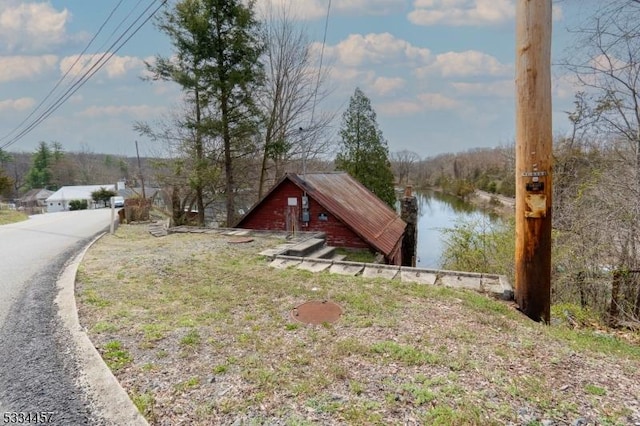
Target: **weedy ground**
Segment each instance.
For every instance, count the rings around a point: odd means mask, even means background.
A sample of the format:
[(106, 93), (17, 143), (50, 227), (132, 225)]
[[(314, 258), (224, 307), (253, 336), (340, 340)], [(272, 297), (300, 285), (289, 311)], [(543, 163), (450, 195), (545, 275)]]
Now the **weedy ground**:
[(0, 225), (3, 225), (23, 221), (28, 219), (28, 217), (25, 213), (13, 210), (7, 210), (0, 210)]
[[(89, 250), (78, 272), (76, 291), (81, 321), (100, 353), (150, 424), (389, 425), (425, 424), (432, 425), (564, 425), (571, 424), (626, 425), (640, 422), (640, 347), (601, 331), (573, 330), (561, 325), (547, 326), (534, 323), (520, 315), (511, 305), (471, 292), (385, 280), (270, 268), (258, 252), (283, 242), (273, 237), (258, 237), (248, 244), (230, 244), (224, 235), (174, 234), (160, 238), (151, 237), (145, 226), (122, 225), (115, 235), (106, 235)], [(293, 308), (309, 300), (332, 300), (345, 310), (337, 323), (312, 326), (296, 322), (290, 315)]]

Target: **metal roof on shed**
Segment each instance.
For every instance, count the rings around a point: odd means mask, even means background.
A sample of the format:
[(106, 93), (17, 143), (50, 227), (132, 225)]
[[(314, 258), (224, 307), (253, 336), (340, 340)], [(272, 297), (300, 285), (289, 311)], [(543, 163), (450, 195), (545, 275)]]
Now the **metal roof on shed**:
[[(267, 198), (282, 182), (288, 179), (304, 191), (312, 198), (349, 227), (360, 237), (377, 250), (386, 256), (390, 255), (398, 245), (403, 235), (406, 225), (396, 212), (358, 181), (345, 172), (335, 172), (333, 173), (307, 173), (303, 176), (293, 173), (286, 174), (269, 192), (263, 199)], [(247, 217), (257, 209), (261, 200), (244, 216)], [(237, 224), (241, 228), (243, 219)]]

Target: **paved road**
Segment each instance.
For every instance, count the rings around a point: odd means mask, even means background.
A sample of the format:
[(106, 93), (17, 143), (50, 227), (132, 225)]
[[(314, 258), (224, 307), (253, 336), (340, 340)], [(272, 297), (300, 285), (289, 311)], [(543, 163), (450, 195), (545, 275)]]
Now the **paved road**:
[[(27, 221), (9, 225), (0, 226), (0, 417), (5, 411), (18, 412), (52, 412), (52, 424), (74, 425), (103, 423), (92, 409), (85, 392), (77, 385), (79, 369), (72, 353), (72, 345), (69, 334), (60, 325), (57, 306), (53, 303), (57, 293), (56, 281), (66, 262), (100, 232), (108, 229), (111, 211), (107, 209), (54, 213), (34, 216)], [(0, 424), (4, 424), (1, 416)]]

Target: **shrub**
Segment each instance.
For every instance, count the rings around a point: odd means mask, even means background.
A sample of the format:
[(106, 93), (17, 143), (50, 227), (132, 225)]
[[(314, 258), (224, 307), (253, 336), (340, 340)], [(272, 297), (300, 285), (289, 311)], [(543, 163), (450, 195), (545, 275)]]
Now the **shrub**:
[(72, 200), (69, 202), (69, 206), (70, 210), (84, 210), (88, 208), (88, 204), (87, 200)]

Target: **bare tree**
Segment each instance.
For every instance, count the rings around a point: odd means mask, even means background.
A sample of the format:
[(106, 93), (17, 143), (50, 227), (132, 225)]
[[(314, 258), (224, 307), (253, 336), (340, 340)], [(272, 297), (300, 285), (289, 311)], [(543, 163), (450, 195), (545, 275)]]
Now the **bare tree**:
[(407, 150), (400, 151), (391, 153), (391, 164), (400, 185), (404, 181), (407, 185), (410, 181), (411, 173), (413, 173), (417, 162), (420, 162), (420, 156), (415, 152)]
[[(187, 102), (182, 111), (178, 108), (170, 115), (164, 117), (151, 125), (143, 122), (134, 123), (134, 130), (154, 142), (152, 149), (156, 158), (153, 163), (154, 180), (165, 188), (168, 192), (173, 225), (187, 224), (189, 213), (197, 208), (200, 222), (200, 216), (204, 222), (204, 211), (215, 202), (216, 196), (224, 191), (225, 185), (222, 175), (221, 164), (223, 164), (222, 151), (219, 140), (215, 138), (204, 138), (195, 127), (187, 124), (193, 112), (193, 103)], [(201, 166), (206, 160), (206, 167)]]
[[(572, 53), (571, 58), (565, 65), (576, 74), (583, 87), (584, 93), (580, 94), (580, 104), (573, 119), (577, 118), (598, 132), (598, 137), (607, 143), (605, 151), (608, 164), (598, 172), (598, 185), (590, 188), (597, 206), (596, 212), (599, 222), (608, 232), (608, 241), (613, 244), (602, 262), (620, 270), (630, 271), (637, 270), (639, 265), (640, 233), (638, 227), (640, 216), (640, 22), (640, 2), (636, 0), (616, 0), (609, 2), (604, 2), (585, 26), (577, 30), (581, 43), (577, 51), (583, 55)], [(636, 310), (640, 310), (640, 285), (633, 290)]]
[(305, 30), (294, 22), (289, 6), (283, 5), (279, 7), (269, 4), (263, 12), (265, 29), (266, 51), (264, 56), (266, 79), (261, 104), (265, 117), (263, 134), (264, 140), (261, 156), (260, 175), (258, 187), (258, 198), (262, 197), (270, 168), (274, 169), (272, 174), (274, 179), (278, 179), (284, 171), (283, 167), (290, 159), (304, 157), (305, 161), (327, 151), (328, 146), (323, 136), (332, 119), (332, 115), (316, 111), (316, 107), (327, 95), (326, 85), (327, 69), (317, 69), (312, 52), (311, 45), (306, 36)]

